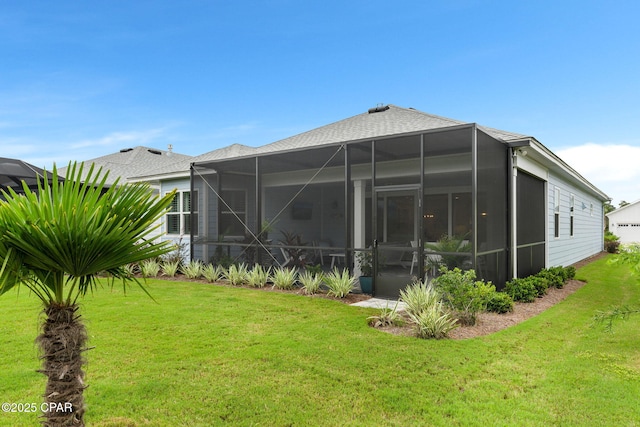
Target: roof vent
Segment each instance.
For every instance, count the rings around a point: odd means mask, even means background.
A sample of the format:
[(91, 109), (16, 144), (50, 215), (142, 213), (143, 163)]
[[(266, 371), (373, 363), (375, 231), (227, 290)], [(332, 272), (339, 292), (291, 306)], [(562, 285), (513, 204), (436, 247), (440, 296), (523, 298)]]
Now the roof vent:
[(381, 112), (388, 110), (390, 108), (388, 105), (384, 106), (382, 104), (378, 104), (376, 107), (372, 108), (371, 107), (368, 111), (369, 114)]
[(162, 153), (161, 151), (153, 149), (148, 149), (147, 151), (152, 154), (161, 155)]
[(126, 148), (124, 149), (119, 150), (121, 151), (119, 152), (124, 153), (128, 152), (133, 151), (133, 148)]

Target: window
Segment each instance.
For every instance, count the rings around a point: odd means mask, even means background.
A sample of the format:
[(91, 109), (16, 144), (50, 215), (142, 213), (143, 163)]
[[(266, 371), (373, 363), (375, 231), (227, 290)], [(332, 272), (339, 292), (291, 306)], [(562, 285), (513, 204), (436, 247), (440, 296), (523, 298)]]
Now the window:
[(232, 236), (236, 237), (245, 235), (246, 211), (246, 190), (221, 190), (221, 196), (224, 202), (220, 202), (220, 217), (218, 233), (222, 236), (227, 237)]
[(169, 211), (166, 216), (166, 224), (167, 234), (172, 235), (182, 235), (191, 233), (191, 208), (193, 204), (195, 219), (195, 228), (193, 234), (197, 234), (197, 214), (198, 210), (197, 197), (197, 192), (194, 193), (193, 201), (192, 199), (190, 191), (178, 191), (175, 195), (170, 206)]
[(573, 237), (574, 235), (574, 219), (575, 201), (575, 197), (572, 193), (570, 199), (570, 236)]
[(560, 189), (556, 187), (555, 189), (554, 206), (554, 236), (555, 238), (559, 238), (560, 215)]

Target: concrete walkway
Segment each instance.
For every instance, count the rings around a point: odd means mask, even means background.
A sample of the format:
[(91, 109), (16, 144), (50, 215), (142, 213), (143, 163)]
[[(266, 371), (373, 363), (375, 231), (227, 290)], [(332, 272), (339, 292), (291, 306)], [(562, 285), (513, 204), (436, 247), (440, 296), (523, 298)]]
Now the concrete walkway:
[[(370, 298), (370, 299), (351, 304), (354, 306), (375, 308), (382, 309), (387, 308), (392, 309), (395, 307), (397, 300), (392, 300), (377, 298)], [(404, 311), (407, 305), (403, 302), (398, 302), (397, 311)]]

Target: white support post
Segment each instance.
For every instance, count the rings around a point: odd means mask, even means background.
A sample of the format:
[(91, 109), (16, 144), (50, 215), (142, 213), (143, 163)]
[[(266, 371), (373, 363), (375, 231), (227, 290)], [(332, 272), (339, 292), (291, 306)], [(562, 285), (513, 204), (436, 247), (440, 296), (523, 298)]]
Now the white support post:
[[(363, 248), (366, 244), (365, 240), (366, 226), (365, 210), (366, 196), (366, 181), (360, 180), (354, 180), (354, 209), (353, 214), (354, 222), (353, 226), (354, 238), (353, 242), (355, 248)], [(356, 257), (354, 264), (354, 274), (356, 277), (361, 275), (360, 267)]]

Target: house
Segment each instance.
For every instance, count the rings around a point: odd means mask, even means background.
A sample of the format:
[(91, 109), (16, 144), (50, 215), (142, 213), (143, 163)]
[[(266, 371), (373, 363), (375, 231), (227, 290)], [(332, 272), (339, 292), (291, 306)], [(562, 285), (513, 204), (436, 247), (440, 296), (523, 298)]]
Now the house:
[[(160, 168), (168, 168), (175, 163), (182, 161), (187, 161), (193, 157), (191, 156), (175, 153), (170, 145), (168, 151), (159, 149), (141, 146), (137, 146), (132, 148), (124, 148), (115, 153), (110, 154), (96, 158), (83, 161), (85, 165), (83, 173), (84, 177), (88, 173), (90, 165), (94, 164), (96, 172), (100, 167), (105, 171), (110, 171), (106, 181), (107, 186), (113, 185), (117, 179), (121, 184), (125, 182), (129, 182), (132, 176), (143, 175), (150, 171)], [(62, 167), (58, 169), (60, 175), (64, 175), (68, 167)], [(160, 182), (150, 182), (152, 187), (157, 186)]]
[[(117, 180), (121, 184), (128, 182), (133, 182), (132, 177), (136, 175), (144, 174), (157, 169), (171, 170), (171, 167), (175, 164), (188, 165), (192, 156), (185, 155), (173, 152), (171, 145), (168, 150), (163, 150), (141, 146), (137, 146), (132, 148), (124, 148), (115, 153), (84, 161), (83, 177), (86, 177), (91, 165), (95, 165), (95, 171), (102, 167), (103, 172), (110, 171), (104, 184), (111, 187)], [(147, 180), (151, 188), (155, 193), (160, 194), (160, 181), (156, 180)], [(160, 234), (164, 228), (162, 221), (157, 224), (157, 229), (150, 236), (156, 236)], [(181, 202), (177, 196), (171, 208), (176, 209)], [(59, 175), (65, 176), (68, 167), (63, 167), (59, 169)]]
[[(29, 189), (33, 190), (37, 190), (38, 186), (38, 182), (44, 179), (45, 174), (44, 170), (19, 159), (5, 158), (0, 157), (0, 190), (6, 191), (10, 188), (19, 193), (23, 193), (23, 183), (26, 183)], [(0, 201), (4, 198), (0, 193)], [(49, 172), (48, 176), (51, 180), (51, 175)]]
[(612, 233), (620, 238), (620, 242), (624, 244), (636, 243), (640, 243), (640, 200), (638, 200), (613, 211), (607, 214), (609, 221), (609, 229)]
[[(135, 178), (160, 180), (162, 193), (176, 187), (191, 200), (189, 212), (183, 203), (181, 214), (189, 216), (191, 257), (220, 263), (224, 259), (272, 264), (291, 263), (291, 254), (302, 253), (302, 258), (293, 261), (352, 268), (357, 275), (360, 268), (354, 257), (359, 251), (374, 254), (374, 295), (394, 298), (415, 277), (434, 274), (433, 262), (474, 268), (480, 277), (501, 286), (510, 278), (529, 275), (547, 266), (569, 265), (603, 250), (604, 204), (609, 198), (533, 137), (423, 113), (414, 109), (389, 105), (373, 108), (361, 114), (260, 147), (231, 146), (192, 159), (188, 176), (185, 170)], [(167, 232), (178, 230), (169, 225)]]
[(177, 191), (175, 201), (162, 224), (161, 231), (165, 240), (170, 240), (177, 244), (182, 244), (191, 249), (191, 236), (199, 235), (198, 228), (199, 221), (198, 217), (199, 207), (202, 203), (198, 197), (191, 197), (192, 192), (191, 183), (191, 164), (195, 162), (205, 162), (244, 156), (252, 154), (256, 149), (240, 144), (234, 144), (194, 157), (185, 157), (170, 164), (148, 168), (130, 179), (136, 182), (148, 182), (156, 185), (160, 194), (164, 195), (172, 191)]

